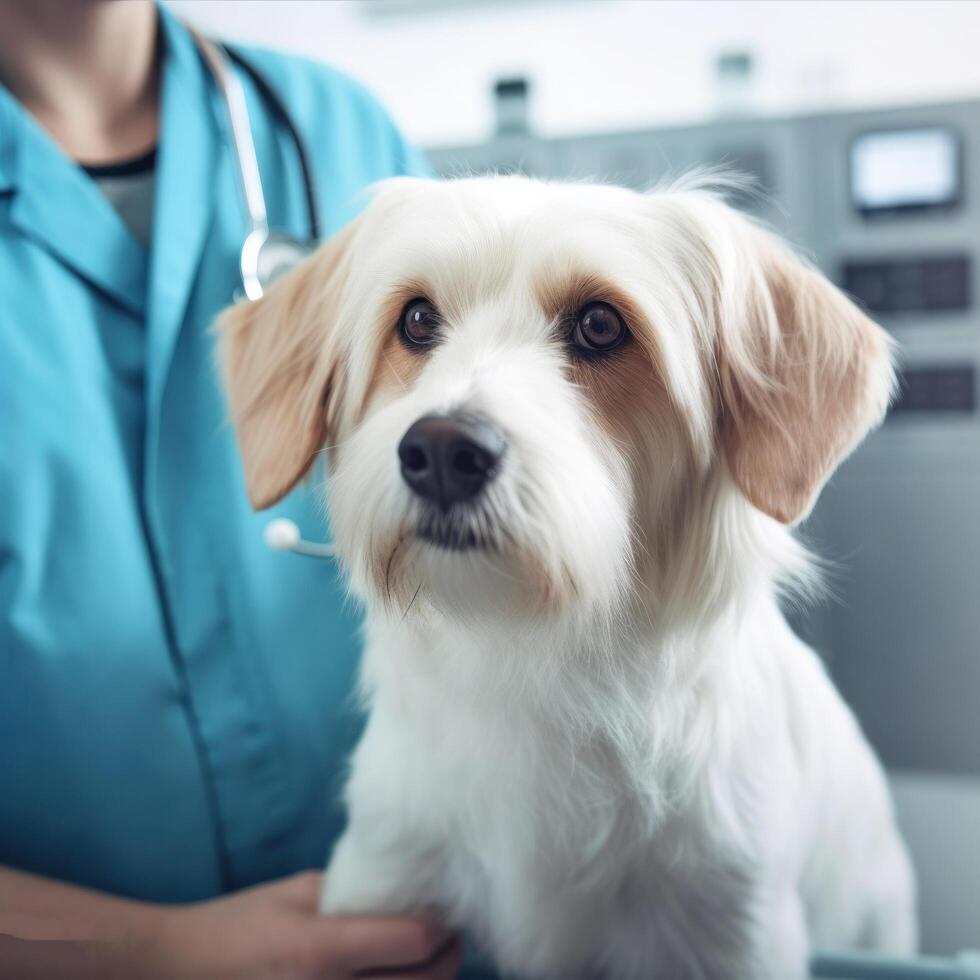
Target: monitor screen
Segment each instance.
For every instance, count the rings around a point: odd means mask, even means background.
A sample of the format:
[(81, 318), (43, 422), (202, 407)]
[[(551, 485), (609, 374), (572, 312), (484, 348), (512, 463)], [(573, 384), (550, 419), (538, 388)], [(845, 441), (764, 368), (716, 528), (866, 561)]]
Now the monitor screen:
[(850, 152), (850, 178), (852, 202), (857, 210), (865, 214), (950, 207), (959, 202), (961, 181), (959, 142), (954, 130), (935, 127), (901, 130), (868, 132), (860, 135), (852, 142)]

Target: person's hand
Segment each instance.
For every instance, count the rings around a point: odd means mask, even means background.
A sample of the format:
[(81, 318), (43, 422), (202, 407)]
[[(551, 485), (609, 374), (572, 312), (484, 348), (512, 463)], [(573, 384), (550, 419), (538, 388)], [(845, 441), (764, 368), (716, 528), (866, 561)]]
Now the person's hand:
[(308, 872), (202, 903), (158, 909), (149, 920), (146, 975), (175, 980), (272, 980), (347, 980), (353, 978), (404, 976), (419, 980), (450, 980), (458, 974), (460, 951), (452, 936), (430, 919), (406, 916), (322, 917), (317, 913), (317, 898), (321, 885), (321, 874)]

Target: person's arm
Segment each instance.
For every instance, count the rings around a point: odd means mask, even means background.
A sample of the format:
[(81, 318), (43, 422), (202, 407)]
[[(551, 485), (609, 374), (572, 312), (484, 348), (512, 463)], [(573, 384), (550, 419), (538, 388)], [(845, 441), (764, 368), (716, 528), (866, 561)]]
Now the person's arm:
[(315, 910), (321, 875), (309, 872), (205, 902), (171, 907), (127, 900), (0, 867), (0, 980), (60, 977), (70, 980), (119, 977), (218, 980), (222, 978), (343, 978), (393, 974), (429, 980), (451, 980), (459, 968), (459, 952), (450, 936), (430, 919), (406, 916), (320, 917)]

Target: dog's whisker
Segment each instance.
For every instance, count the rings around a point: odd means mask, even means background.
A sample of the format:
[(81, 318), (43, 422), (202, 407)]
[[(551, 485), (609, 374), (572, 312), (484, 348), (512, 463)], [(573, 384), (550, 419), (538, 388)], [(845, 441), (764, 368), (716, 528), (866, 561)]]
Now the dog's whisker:
[(399, 549), (405, 538), (404, 534), (401, 534), (396, 541), (395, 545), (390, 554), (386, 564), (385, 579), (385, 599), (386, 605), (390, 605), (392, 601), (392, 597), (390, 585), (390, 577), (392, 565)]
[(407, 390), (407, 385), (388, 355), (386, 351), (382, 350), (382, 354), (386, 362), (396, 379), (404, 390)]
[(421, 590), (422, 582), (420, 581), (408, 605), (401, 616), (401, 622), (404, 622), (408, 614), (415, 602)]
[(318, 456), (340, 448), (349, 442), (350, 442), (352, 437), (347, 437), (347, 438), (331, 444), (330, 445), (326, 445), (316, 450), (313, 456)]

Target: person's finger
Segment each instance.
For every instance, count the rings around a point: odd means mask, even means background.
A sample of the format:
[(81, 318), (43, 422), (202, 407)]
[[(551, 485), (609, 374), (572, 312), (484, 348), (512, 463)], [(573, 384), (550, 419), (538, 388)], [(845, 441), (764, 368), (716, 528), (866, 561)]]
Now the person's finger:
[(291, 905), (308, 912), (315, 912), (318, 905), (323, 876), (322, 872), (311, 871), (294, 874), (278, 883), (281, 897)]
[(411, 916), (370, 916), (358, 917), (336, 916), (319, 919), (325, 963), (329, 961), (355, 974), (362, 974), (394, 967), (406, 968), (423, 966), (433, 962), (451, 940), (451, 933), (430, 918)]
[(460, 944), (454, 940), (450, 940), (437, 953), (430, 963), (413, 968), (401, 969), (388, 969), (380, 971), (357, 972), (353, 975), (359, 980), (408, 980), (454, 980), (458, 974), (462, 964), (462, 952)]
[(455, 980), (460, 970), (462, 962), (462, 951), (460, 945), (457, 941), (452, 941), (430, 966), (417, 975), (411, 974), (412, 980)]
[(445, 955), (439, 958), (433, 968), (431, 975), (431, 980), (455, 980), (462, 966), (463, 953), (459, 942), (452, 942)]

